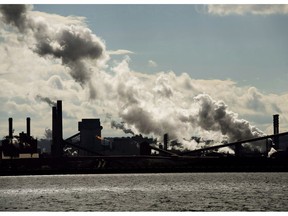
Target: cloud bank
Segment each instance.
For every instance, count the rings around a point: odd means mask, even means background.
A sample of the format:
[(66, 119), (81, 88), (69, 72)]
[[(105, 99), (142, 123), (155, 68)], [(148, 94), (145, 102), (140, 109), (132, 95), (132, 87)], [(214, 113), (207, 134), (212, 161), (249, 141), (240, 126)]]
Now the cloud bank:
[(206, 13), (213, 15), (223, 16), (234, 15), (245, 15), (249, 14), (256, 15), (273, 15), (277, 14), (288, 15), (288, 5), (265, 5), (261, 4), (253, 5), (251, 4), (247, 5), (243, 4), (239, 5), (232, 5), (227, 4), (223, 5), (208, 5), (206, 8)]

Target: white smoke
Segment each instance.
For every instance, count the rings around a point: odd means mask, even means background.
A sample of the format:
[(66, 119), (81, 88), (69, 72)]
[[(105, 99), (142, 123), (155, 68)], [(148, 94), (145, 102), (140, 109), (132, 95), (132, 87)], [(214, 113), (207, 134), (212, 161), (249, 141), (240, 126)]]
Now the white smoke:
[(2, 14), (2, 20), (7, 24), (14, 26), (22, 33), (28, 37), (32, 35), (35, 40), (35, 45), (32, 49), (41, 56), (50, 56), (62, 60), (62, 64), (66, 66), (70, 69), (70, 74), (76, 82), (80, 83), (83, 86), (87, 84), (88, 88), (92, 89), (90, 97), (95, 100), (96, 95), (93, 90), (95, 88), (90, 82), (93, 71), (89, 69), (89, 67), (86, 61), (89, 60), (102, 60), (106, 58), (105, 50), (105, 46), (102, 40), (92, 33), (90, 29), (80, 25), (72, 25), (50, 24), (48, 21), (41, 17), (34, 17), (29, 12), (32, 8), (31, 6), (21, 5), (0, 5), (0, 11)]
[[(263, 136), (263, 132), (251, 125), (248, 121), (238, 118), (237, 114), (229, 110), (227, 105), (221, 101), (216, 101), (206, 94), (200, 94), (196, 91), (188, 91), (184, 89), (176, 89), (177, 83), (184, 77), (178, 77), (173, 73), (157, 73), (153, 79), (145, 77), (139, 76), (131, 71), (129, 71), (127, 60), (123, 60), (121, 68), (115, 68), (116, 73), (114, 85), (113, 85), (117, 93), (119, 107), (119, 115), (125, 123), (136, 128), (138, 133), (147, 134), (151, 134), (157, 137), (162, 137), (164, 133), (168, 133), (171, 139), (181, 139), (190, 137), (198, 131), (203, 135), (203, 131), (210, 132), (212, 138), (218, 137), (220, 142), (222, 137), (227, 135), (229, 143), (231, 142)], [(193, 86), (191, 78), (188, 86)], [(195, 93), (194, 97), (191, 93)]]
[(113, 120), (111, 122), (111, 128), (120, 129), (126, 134), (130, 134), (134, 135), (134, 133), (131, 129), (127, 128), (127, 127), (124, 122), (120, 122), (120, 123)]
[(196, 102), (198, 102), (200, 106), (197, 122), (198, 125), (205, 130), (210, 131), (221, 131), (222, 135), (227, 135), (229, 142), (234, 142), (240, 140), (242, 140), (259, 137), (264, 135), (262, 131), (250, 125), (248, 121), (242, 119), (238, 119), (238, 115), (228, 110), (228, 106), (222, 101), (214, 101), (210, 96), (206, 94), (202, 94), (195, 97)]

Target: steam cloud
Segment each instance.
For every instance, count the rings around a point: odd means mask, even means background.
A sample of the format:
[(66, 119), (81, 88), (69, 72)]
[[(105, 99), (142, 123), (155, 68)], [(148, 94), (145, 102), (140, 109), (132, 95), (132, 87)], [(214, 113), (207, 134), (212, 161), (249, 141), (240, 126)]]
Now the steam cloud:
[(36, 99), (42, 100), (40, 101), (46, 102), (49, 106), (54, 107), (52, 106), (56, 106), (56, 102), (53, 102), (50, 98), (46, 97), (43, 97), (39, 95), (38, 96), (37, 94)]
[[(169, 112), (169, 109), (162, 112), (166, 112), (165, 116), (156, 120), (155, 116), (159, 115), (158, 111), (154, 112), (150, 112), (140, 107), (137, 103), (130, 106), (121, 112), (120, 115), (124, 121), (131, 125), (134, 125), (139, 131), (141, 133), (147, 134), (152, 133), (160, 137), (167, 132), (172, 139), (181, 139), (181, 135), (185, 134), (185, 128), (200, 128), (205, 131), (216, 132), (221, 132), (221, 134), (227, 136), (229, 142), (233, 142), (262, 136), (265, 134), (255, 127), (251, 126), (249, 122), (243, 119), (238, 119), (237, 114), (228, 110), (228, 106), (222, 101), (214, 101), (208, 94), (198, 94), (191, 102), (191, 106), (197, 107), (197, 111), (189, 114), (189, 110), (184, 110), (178, 107), (177, 104), (173, 104), (173, 112)], [(182, 113), (188, 113), (186, 115)]]
[[(93, 72), (86, 66), (85, 60), (97, 60), (105, 57), (105, 46), (103, 42), (87, 28), (82, 26), (68, 25), (50, 25), (46, 20), (38, 19), (32, 16), (29, 16), (29, 11), (31, 7), (23, 5), (0, 5), (0, 11), (3, 16), (3, 20), (6, 24), (10, 24), (18, 28), (20, 32), (28, 34), (31, 30), (36, 41), (34, 51), (41, 56), (45, 56), (49, 55), (55, 58), (58, 58), (62, 60), (62, 64), (70, 68), (70, 74), (76, 82), (80, 83), (83, 86), (88, 83), (88, 87), (95, 89), (89, 82)], [(94, 90), (90, 96), (94, 100), (96, 96)]]
[[(74, 80), (83, 86), (89, 88), (90, 98), (101, 100), (110, 109), (114, 109), (112, 113), (116, 113), (124, 121), (120, 123), (111, 120), (111, 127), (122, 130), (128, 134), (141, 133), (147, 135), (151, 135), (161, 138), (163, 134), (168, 133), (170, 139), (177, 139), (181, 141), (192, 148), (196, 148), (194, 144), (184, 141), (184, 137), (188, 138), (197, 133), (203, 135), (211, 134), (219, 136), (220, 141), (224, 136), (228, 137), (228, 141), (232, 142), (261, 136), (264, 134), (260, 130), (250, 125), (248, 121), (238, 118), (237, 114), (229, 110), (227, 105), (221, 101), (215, 101), (207, 94), (202, 94), (201, 88), (195, 86), (192, 79), (186, 74), (176, 76), (173, 72), (167, 73), (158, 73), (154, 75), (145, 75), (130, 71), (128, 64), (129, 59), (124, 59), (119, 65), (112, 69), (114, 74), (108, 73), (101, 71), (97, 71), (97, 79), (102, 81), (97, 83), (97, 89), (103, 90), (96, 94), (95, 87), (95, 75), (94, 71), (89, 69), (88, 64), (86, 60), (98, 60), (105, 57), (105, 47), (102, 41), (97, 37), (86, 27), (74, 25), (56, 25), (49, 24), (49, 21), (35, 17), (29, 16), (29, 7), (18, 5), (11, 6), (1, 6), (0, 10), (2, 14), (2, 18), (6, 24), (13, 25), (22, 32), (28, 35), (31, 31), (36, 44), (33, 50), (42, 57), (49, 56), (62, 60), (62, 64), (70, 68), (70, 73)], [(38, 95), (37, 98), (48, 103), (50, 105), (55, 105), (49, 98)], [(180, 85), (182, 89), (178, 89)]]
[(119, 123), (113, 120), (112, 122), (111, 120), (111, 128), (114, 128), (123, 130), (123, 132), (127, 134), (131, 134), (134, 135), (134, 133), (131, 129), (127, 128), (126, 127), (124, 122)]
[(242, 119), (238, 119), (236, 114), (228, 110), (228, 106), (224, 102), (220, 101), (216, 102), (210, 96), (206, 94), (202, 94), (194, 98), (200, 105), (200, 109), (198, 115), (197, 124), (205, 130), (210, 131), (221, 131), (222, 134), (228, 136), (230, 142), (236, 142), (234, 141), (259, 137), (265, 135), (260, 130), (250, 125), (248, 121)]

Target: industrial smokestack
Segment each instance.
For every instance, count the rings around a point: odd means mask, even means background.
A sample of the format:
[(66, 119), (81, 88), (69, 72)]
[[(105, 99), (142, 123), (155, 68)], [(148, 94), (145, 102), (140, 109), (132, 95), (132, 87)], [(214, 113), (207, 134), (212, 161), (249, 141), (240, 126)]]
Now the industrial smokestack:
[[(280, 115), (276, 114), (274, 115), (273, 116), (273, 127), (274, 135), (279, 134), (279, 116)], [(276, 150), (279, 149), (279, 137), (277, 136), (278, 137), (274, 137), (274, 141)]]
[(57, 140), (57, 109), (54, 105), (54, 107), (52, 107), (52, 141), (51, 152), (54, 157), (56, 154), (57, 149), (56, 149), (58, 141)]
[(279, 116), (280, 115), (276, 114), (274, 115), (273, 116), (273, 125), (274, 135), (279, 133)]
[(58, 100), (55, 108), (55, 106), (52, 107), (52, 151), (52, 155), (56, 157), (61, 157), (63, 153), (63, 145), (62, 147), (63, 137), (62, 112), (62, 101)]
[(164, 150), (167, 150), (168, 148), (168, 134), (166, 134), (168, 133), (164, 134)]
[(26, 132), (28, 137), (30, 137), (31, 132), (30, 121), (31, 121), (30, 117), (27, 117), (26, 121), (26, 125), (27, 129)]
[(62, 141), (63, 137), (63, 131), (62, 116), (62, 102), (63, 101), (59, 100), (57, 102), (57, 125), (58, 129), (57, 127), (58, 131), (57, 132), (59, 140)]
[(12, 138), (13, 136), (13, 119), (11, 118), (9, 118), (8, 122), (9, 120), (9, 138)]
[(57, 125), (57, 118), (56, 107), (54, 107), (56, 106), (52, 107), (52, 135), (53, 145), (56, 139), (56, 135), (57, 127), (56, 129)]

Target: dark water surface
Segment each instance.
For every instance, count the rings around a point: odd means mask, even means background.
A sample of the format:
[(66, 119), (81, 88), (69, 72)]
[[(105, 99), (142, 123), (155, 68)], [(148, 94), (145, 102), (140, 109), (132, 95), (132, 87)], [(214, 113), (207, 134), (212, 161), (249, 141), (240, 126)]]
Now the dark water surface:
[(0, 177), (0, 210), (3, 211), (288, 211), (288, 173), (171, 173), (168, 174), (106, 174), (84, 175), (65, 175)]

